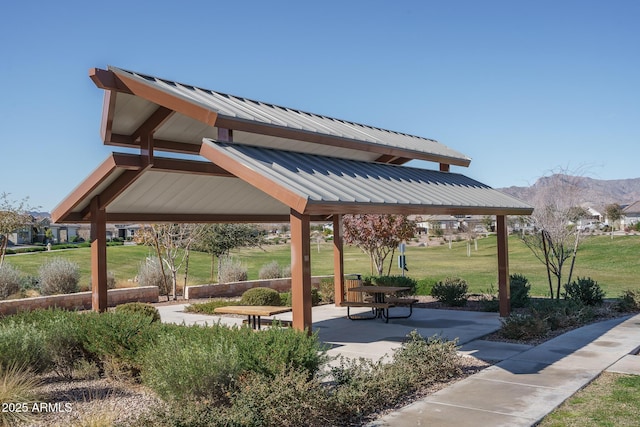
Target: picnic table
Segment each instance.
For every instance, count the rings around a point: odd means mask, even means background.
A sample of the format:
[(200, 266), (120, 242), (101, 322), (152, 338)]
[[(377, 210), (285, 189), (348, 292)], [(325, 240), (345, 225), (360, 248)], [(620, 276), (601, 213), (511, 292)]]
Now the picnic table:
[(272, 316), (274, 315), (292, 311), (292, 307), (280, 306), (245, 306), (240, 305), (236, 306), (228, 306), (215, 308), (214, 313), (219, 314), (226, 314), (247, 315), (247, 323), (254, 329), (261, 329), (261, 316)]
[[(410, 298), (400, 298), (393, 296), (387, 298), (387, 295), (395, 295), (404, 291), (412, 290), (410, 287), (378, 286), (359, 286), (357, 287), (349, 288), (349, 292), (359, 292), (368, 294), (373, 296), (373, 301), (365, 301), (364, 298), (360, 301), (343, 301), (342, 306), (347, 306), (347, 317), (351, 320), (358, 320), (382, 318), (387, 322), (391, 318), (409, 318), (412, 314), (412, 306), (419, 300)], [(410, 309), (409, 314), (404, 316), (389, 316), (389, 309), (398, 305), (407, 305)], [(350, 316), (350, 307), (368, 307), (372, 309), (373, 316)]]

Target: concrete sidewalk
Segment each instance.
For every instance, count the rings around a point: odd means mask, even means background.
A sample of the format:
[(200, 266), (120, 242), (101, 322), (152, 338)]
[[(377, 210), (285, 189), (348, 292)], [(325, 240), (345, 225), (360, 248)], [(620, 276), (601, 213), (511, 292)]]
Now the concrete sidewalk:
[[(585, 326), (535, 346), (486, 341), (480, 338), (499, 329), (500, 323), (497, 313), (491, 313), (451, 310), (415, 309), (410, 319), (393, 319), (387, 324), (379, 320), (350, 321), (346, 317), (346, 309), (327, 305), (313, 308), (313, 330), (318, 333), (319, 339), (328, 345), (329, 356), (364, 357), (376, 360), (390, 354), (400, 346), (408, 333), (415, 329), (425, 338), (437, 335), (450, 340), (457, 340), (461, 352), (485, 360), (498, 363), (455, 384), (373, 422), (369, 426), (529, 426), (533, 425), (605, 370), (640, 374), (640, 356), (632, 354), (640, 345), (640, 315), (610, 320)], [(163, 322), (191, 324), (213, 324), (219, 322), (229, 325), (240, 325), (243, 318), (190, 314), (183, 311), (185, 304), (158, 306)], [(291, 320), (291, 313), (274, 316), (281, 320)]]
[(508, 358), (451, 386), (373, 422), (369, 426), (416, 426), (420, 425), (437, 426), (532, 426), (605, 370), (640, 375), (640, 356), (635, 354), (640, 344), (640, 314), (630, 317), (606, 321), (584, 326)]

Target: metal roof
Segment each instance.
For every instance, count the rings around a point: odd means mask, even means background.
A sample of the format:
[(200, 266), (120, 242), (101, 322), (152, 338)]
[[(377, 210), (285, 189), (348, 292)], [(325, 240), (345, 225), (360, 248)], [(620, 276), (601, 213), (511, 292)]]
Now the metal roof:
[(318, 219), (326, 219), (328, 215), (355, 213), (518, 215), (529, 215), (533, 209), (523, 202), (463, 175), (411, 167), (359, 161), (219, 142), (204, 139), (201, 154), (211, 162), (156, 158), (152, 167), (146, 169), (141, 156), (114, 153), (51, 213), (55, 222), (85, 222), (90, 220), (89, 204), (94, 197), (100, 196), (109, 222), (232, 222), (287, 221), (291, 209)]
[[(192, 86), (110, 66), (109, 71), (114, 73), (131, 93), (118, 93), (109, 123), (115, 134), (129, 135), (149, 117), (160, 101), (158, 96), (149, 96), (146, 90), (151, 89), (181, 102), (217, 114), (215, 128), (224, 127), (234, 129), (233, 142), (272, 148), (321, 154), (327, 154), (327, 148), (332, 150), (332, 156), (374, 161), (382, 155), (390, 154), (404, 162), (415, 158), (468, 167), (471, 159), (463, 154), (435, 140), (325, 116)], [(156, 130), (154, 137), (161, 140), (165, 139), (199, 145), (203, 137), (217, 138), (211, 123), (200, 122), (178, 107), (175, 114)]]
[[(385, 212), (408, 213), (457, 213), (530, 214), (532, 209), (528, 204), (463, 175), (411, 167), (357, 161), (254, 147), (238, 144), (220, 143), (205, 138), (201, 154), (214, 163), (224, 167), (235, 175), (277, 198), (284, 189), (299, 197), (298, 203), (302, 213), (323, 214), (361, 212), (381, 213)], [(261, 177), (256, 180), (256, 173)]]

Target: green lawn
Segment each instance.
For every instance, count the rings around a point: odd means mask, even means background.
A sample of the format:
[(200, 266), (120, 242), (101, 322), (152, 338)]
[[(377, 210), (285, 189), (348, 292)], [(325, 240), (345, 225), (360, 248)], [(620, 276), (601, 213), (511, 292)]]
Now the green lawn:
[(539, 426), (544, 427), (566, 427), (609, 426), (613, 427), (632, 426), (637, 426), (640, 419), (640, 376), (616, 374), (605, 372), (585, 388), (581, 390), (542, 420)]
[[(480, 292), (497, 286), (497, 249), (495, 236), (478, 240), (478, 251), (472, 244), (471, 257), (467, 256), (467, 242), (454, 242), (450, 250), (447, 244), (422, 247), (408, 246), (406, 254), (410, 276), (419, 279), (440, 280), (448, 276), (459, 276), (468, 281), (471, 292)], [(582, 276), (591, 277), (601, 285), (609, 297), (618, 297), (625, 289), (638, 289), (640, 241), (640, 236), (616, 236), (613, 240), (606, 236), (593, 236), (587, 238), (580, 247), (573, 277)], [(548, 295), (548, 287), (545, 268), (520, 241), (517, 237), (513, 236), (509, 239), (510, 272), (524, 274), (532, 282), (532, 295)], [(82, 248), (59, 251), (7, 256), (7, 261), (27, 274), (36, 275), (39, 267), (47, 259), (53, 257), (64, 257), (79, 264), (83, 283), (88, 283), (90, 272), (90, 248)], [(108, 270), (113, 271), (119, 283), (134, 279), (141, 261), (154, 253), (150, 248), (141, 246), (116, 246), (107, 248)], [(290, 245), (273, 245), (262, 248), (251, 248), (235, 251), (232, 255), (243, 262), (247, 266), (250, 279), (257, 279), (260, 267), (276, 259), (281, 265), (290, 265)], [(333, 252), (331, 242), (319, 245), (312, 244), (311, 251), (312, 274), (317, 275), (333, 274)], [(189, 270), (189, 285), (209, 283), (211, 259), (207, 254), (192, 252)], [(345, 273), (371, 274), (369, 258), (355, 247), (346, 246), (344, 257)], [(391, 274), (401, 274), (394, 259)]]

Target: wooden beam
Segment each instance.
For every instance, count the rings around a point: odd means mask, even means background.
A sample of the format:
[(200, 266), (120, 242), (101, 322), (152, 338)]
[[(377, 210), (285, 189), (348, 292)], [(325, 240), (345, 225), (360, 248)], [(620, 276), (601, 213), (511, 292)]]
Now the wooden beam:
[(216, 112), (192, 100), (184, 99), (153, 85), (123, 73), (115, 74), (124, 84), (135, 95), (189, 117), (212, 127), (216, 125), (216, 121), (218, 116)]
[[(159, 139), (154, 138), (153, 141), (154, 147), (157, 151), (161, 151), (185, 154), (199, 154), (200, 149), (200, 145), (176, 141)], [(116, 146), (128, 148), (140, 148), (141, 145), (139, 140), (134, 140), (130, 135), (112, 134), (109, 140), (105, 140), (105, 145)]]
[(245, 132), (315, 143), (324, 145), (357, 150), (400, 158), (431, 161), (439, 163), (449, 163), (458, 166), (468, 167), (470, 163), (470, 159), (435, 154), (386, 146), (369, 142), (339, 137), (331, 135), (279, 126), (227, 116), (219, 116), (216, 122), (216, 126)]
[(508, 233), (505, 215), (496, 215), (497, 231), (497, 244), (498, 266), (498, 286), (499, 312), (501, 317), (507, 317), (510, 313), (510, 288), (508, 246)]
[(91, 68), (89, 71), (89, 76), (96, 86), (101, 89), (119, 92), (129, 94), (134, 94), (112, 71), (99, 69), (100, 68)]
[(91, 275), (92, 297), (92, 310), (99, 312), (104, 312), (107, 308), (107, 269), (106, 238), (106, 219), (104, 209), (100, 209), (100, 203), (99, 196), (95, 196), (90, 202), (91, 210)]
[(344, 257), (342, 231), (342, 216), (338, 214), (339, 215), (333, 215), (333, 247), (334, 269), (334, 302), (337, 307), (340, 307), (343, 301), (345, 289), (344, 288)]
[(133, 132), (131, 136), (132, 140), (135, 140), (142, 137), (142, 136), (155, 133), (159, 127), (171, 117), (175, 112), (167, 108), (160, 106)]
[(293, 327), (302, 331), (307, 331), (310, 335), (312, 328), (311, 276), (310, 252), (310, 220), (309, 216), (300, 213), (292, 209), (290, 214), (291, 232), (291, 255), (292, 283), (291, 287), (292, 305)]
[(116, 100), (116, 93), (110, 90), (106, 90), (104, 94), (103, 101), (103, 106), (100, 133), (104, 143), (112, 139), (112, 135), (113, 121), (115, 112)]
[(217, 141), (222, 142), (233, 142), (233, 131), (230, 129), (224, 128), (220, 128), (219, 126), (218, 130), (218, 134)]
[(450, 165), (445, 163), (440, 163), (439, 168), (440, 172), (450, 172)]

